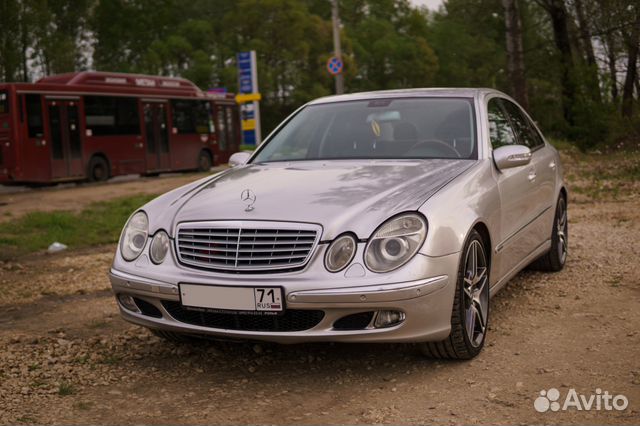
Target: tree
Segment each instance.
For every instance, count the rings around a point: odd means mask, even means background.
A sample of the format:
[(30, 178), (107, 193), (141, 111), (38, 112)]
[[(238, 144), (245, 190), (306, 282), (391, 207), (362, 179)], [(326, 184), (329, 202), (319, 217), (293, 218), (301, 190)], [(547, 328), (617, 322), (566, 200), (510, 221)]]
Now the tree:
[(569, 18), (567, 10), (563, 0), (536, 0), (547, 12), (550, 18), (553, 30), (555, 44), (560, 54), (562, 67), (562, 75), (561, 75), (563, 115), (565, 119), (571, 126), (575, 125), (574, 114), (573, 108), (576, 102), (576, 90), (574, 76), (574, 64), (573, 51), (570, 38), (569, 29)]
[(516, 100), (527, 110), (529, 106), (525, 70), (520, 12), (518, 5), (518, 0), (502, 0), (502, 4), (504, 8), (507, 58), (507, 68), (513, 93)]
[(632, 114), (633, 96), (634, 84), (637, 78), (637, 69), (638, 53), (640, 46), (640, 8), (637, 4), (634, 6), (629, 6), (630, 10), (635, 10), (635, 20), (630, 33), (625, 39), (627, 47), (627, 69), (623, 88), (622, 109), (623, 116), (630, 118)]

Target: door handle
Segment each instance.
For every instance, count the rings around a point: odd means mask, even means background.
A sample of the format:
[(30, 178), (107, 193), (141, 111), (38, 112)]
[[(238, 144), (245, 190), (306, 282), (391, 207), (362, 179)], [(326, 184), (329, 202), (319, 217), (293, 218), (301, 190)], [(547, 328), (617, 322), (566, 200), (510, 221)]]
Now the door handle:
[(137, 143), (135, 143), (134, 146), (136, 148), (141, 148), (143, 147), (143, 143), (141, 142)]
[(531, 170), (528, 175), (528, 179), (530, 182), (534, 182), (537, 176), (535, 170)]
[(556, 165), (555, 161), (551, 161), (549, 164), (549, 167), (553, 170), (555, 170), (556, 166)]

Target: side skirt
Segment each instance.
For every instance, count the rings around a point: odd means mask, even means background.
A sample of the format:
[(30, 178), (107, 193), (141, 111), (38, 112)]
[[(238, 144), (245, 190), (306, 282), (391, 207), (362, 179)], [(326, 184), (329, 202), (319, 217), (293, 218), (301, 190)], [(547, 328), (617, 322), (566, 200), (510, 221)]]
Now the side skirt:
[(497, 282), (490, 288), (490, 297), (492, 297), (512, 278), (516, 275), (523, 269), (536, 259), (551, 249), (551, 241), (552, 240), (548, 239), (535, 249), (528, 255), (510, 271), (507, 273)]

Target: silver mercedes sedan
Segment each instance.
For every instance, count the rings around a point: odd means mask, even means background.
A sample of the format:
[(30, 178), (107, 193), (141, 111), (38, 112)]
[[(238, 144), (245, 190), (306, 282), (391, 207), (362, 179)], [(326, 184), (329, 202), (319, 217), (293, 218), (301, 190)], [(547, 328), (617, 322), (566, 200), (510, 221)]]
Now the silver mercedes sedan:
[(545, 140), (531, 118), (508, 95), (489, 89), (416, 89), (333, 96), (312, 101), (295, 111), (252, 153), (235, 153), (228, 169), (162, 195), (136, 211), (125, 225), (109, 276), (123, 318), (168, 339), (181, 340), (191, 336), (274, 341), (284, 343), (315, 341), (373, 342), (416, 342), (427, 356), (468, 360), (480, 353), (487, 336), (491, 297), (527, 265), (546, 271), (561, 271), (567, 256), (567, 194), (558, 152)]

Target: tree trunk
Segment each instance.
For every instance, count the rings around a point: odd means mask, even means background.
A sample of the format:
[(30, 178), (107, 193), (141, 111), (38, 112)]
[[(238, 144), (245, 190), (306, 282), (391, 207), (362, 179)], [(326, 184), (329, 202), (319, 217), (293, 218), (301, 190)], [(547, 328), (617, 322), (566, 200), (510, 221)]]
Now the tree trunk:
[(575, 124), (573, 109), (576, 99), (576, 91), (574, 79), (574, 63), (570, 37), (567, 11), (563, 0), (544, 0), (540, 2), (547, 11), (551, 19), (555, 43), (561, 55), (562, 69), (561, 81), (562, 87), (562, 95), (563, 115), (568, 124), (572, 126)]
[(618, 97), (617, 75), (616, 62), (617, 60), (615, 52), (615, 43), (614, 38), (611, 33), (607, 33), (605, 38), (607, 50), (607, 58), (608, 62), (609, 74), (611, 81), (611, 94), (613, 103), (617, 103)]
[(596, 61), (593, 46), (591, 39), (591, 33), (588, 21), (586, 17), (584, 8), (582, 0), (574, 0), (580, 35), (582, 42), (581, 44), (584, 50), (584, 53), (587, 60), (588, 65), (592, 66), (596, 65)]
[(593, 90), (589, 90), (594, 100), (599, 103), (602, 101), (598, 71), (593, 45), (591, 38), (591, 32), (589, 22), (586, 16), (584, 6), (581, 0), (574, 0), (575, 7), (578, 23), (578, 28), (581, 40), (580, 45), (582, 47), (588, 67), (588, 77), (591, 85), (593, 85)]
[(636, 65), (640, 46), (640, 11), (636, 11), (636, 19), (630, 36), (627, 42), (628, 50), (628, 58), (626, 75), (623, 88), (622, 109), (622, 115), (626, 117), (632, 117), (634, 83), (637, 76), (637, 69)]
[(28, 60), (27, 53), (29, 36), (28, 33), (28, 26), (26, 25), (27, 17), (27, 11), (24, 2), (22, 4), (20, 20), (19, 29), (20, 27), (21, 51), (22, 77), (22, 81), (29, 82), (28, 64)]
[(504, 8), (506, 35), (507, 59), (507, 66), (509, 78), (515, 99), (521, 104), (523, 108), (528, 109), (528, 97), (525, 70), (522, 35), (522, 28), (520, 14), (518, 4), (518, 0), (502, 0), (502, 4)]

